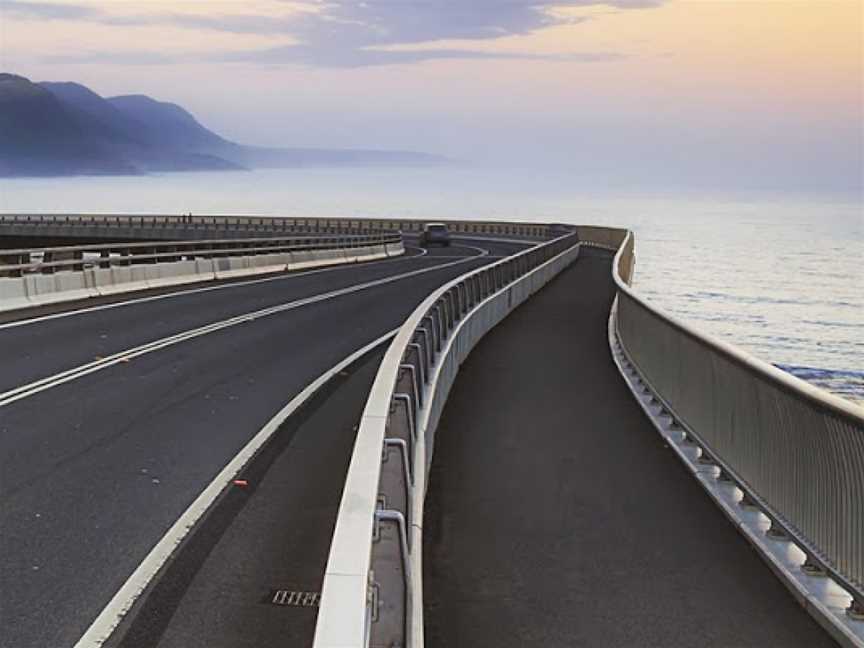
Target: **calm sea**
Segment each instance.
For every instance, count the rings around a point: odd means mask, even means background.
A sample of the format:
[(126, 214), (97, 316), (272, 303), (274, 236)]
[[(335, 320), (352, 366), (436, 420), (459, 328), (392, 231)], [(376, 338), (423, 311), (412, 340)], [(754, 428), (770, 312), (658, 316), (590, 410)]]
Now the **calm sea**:
[(134, 178), (93, 178), (0, 180), (0, 212), (228, 213), (301, 216), (512, 219), (626, 226), (635, 231), (637, 244), (636, 286), (648, 299), (706, 331), (723, 338), (796, 375), (864, 405), (864, 269), (864, 213), (860, 196), (832, 197), (752, 195), (637, 194), (625, 191), (594, 191), (576, 186), (571, 178), (552, 174), (480, 170), (462, 167), (437, 169), (306, 169), (224, 173), (168, 174)]

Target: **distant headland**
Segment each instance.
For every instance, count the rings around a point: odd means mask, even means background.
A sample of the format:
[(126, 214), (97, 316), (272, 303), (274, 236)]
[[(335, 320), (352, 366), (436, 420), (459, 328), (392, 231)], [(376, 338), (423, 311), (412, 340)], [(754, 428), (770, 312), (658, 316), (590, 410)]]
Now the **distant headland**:
[(0, 72), (0, 177), (88, 175), (133, 175), (157, 172), (283, 168), (317, 166), (423, 166), (447, 164), (445, 158), (419, 152), (345, 149), (274, 148), (246, 146), (225, 139), (201, 125), (192, 114), (176, 104), (161, 102), (144, 95), (130, 95), (104, 98), (78, 83), (34, 83), (21, 76)]

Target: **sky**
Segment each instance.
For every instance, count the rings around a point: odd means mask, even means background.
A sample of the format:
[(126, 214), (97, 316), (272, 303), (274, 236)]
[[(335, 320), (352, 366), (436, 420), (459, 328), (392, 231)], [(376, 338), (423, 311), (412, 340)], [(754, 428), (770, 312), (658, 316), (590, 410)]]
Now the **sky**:
[(140, 93), (181, 104), (222, 135), (244, 143), (293, 146), (413, 149), (446, 155), (467, 164), (512, 166), (536, 173), (561, 173), (576, 183), (655, 188), (754, 189), (789, 192), (862, 191), (864, 97), (862, 41), (864, 0), (297, 0), (38, 0), (0, 0), (0, 68), (36, 80), (79, 81), (104, 96)]

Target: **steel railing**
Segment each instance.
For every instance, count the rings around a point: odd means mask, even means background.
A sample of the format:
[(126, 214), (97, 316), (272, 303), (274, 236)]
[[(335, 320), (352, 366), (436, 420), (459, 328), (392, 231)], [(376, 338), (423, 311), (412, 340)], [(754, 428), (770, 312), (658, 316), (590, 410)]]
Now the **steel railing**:
[(310, 251), (339, 248), (346, 249), (378, 245), (395, 244), (403, 241), (399, 233), (377, 233), (373, 234), (318, 237), (309, 236), (286, 238), (277, 237), (232, 239), (209, 239), (193, 241), (178, 241), (121, 243), (0, 250), (0, 276), (20, 276), (30, 273), (51, 273), (68, 270), (79, 271), (88, 267), (108, 268), (114, 266), (123, 266), (185, 260), (219, 258), (233, 256), (251, 256), (289, 252)]
[(720, 468), (719, 479), (732, 479), (744, 494), (744, 505), (757, 505), (770, 521), (769, 535), (791, 539), (807, 557), (802, 568), (809, 573), (827, 573), (845, 589), (852, 599), (848, 612), (854, 618), (864, 618), (864, 409), (814, 387), (729, 344), (706, 335), (646, 302), (629, 287), (633, 266), (634, 237), (629, 233), (616, 254), (613, 269), (618, 295), (612, 322), (624, 354), (644, 383), (689, 438), (702, 450), (702, 463), (713, 463)]
[(106, 228), (114, 228), (130, 230), (154, 230), (163, 229), (186, 230), (217, 230), (246, 233), (251, 232), (302, 232), (342, 234), (365, 232), (384, 229), (376, 221), (360, 219), (288, 218), (276, 217), (230, 216), (209, 216), (138, 214), (0, 214), (0, 224), (10, 226)]
[[(386, 219), (364, 218), (296, 218), (216, 215), (210, 216), (105, 214), (0, 214), (0, 225), (38, 227), (57, 227), (114, 228), (130, 230), (161, 229), (192, 230), (220, 230), (233, 233), (266, 232), (306, 232), (342, 234), (356, 234), (374, 231), (400, 231), (413, 234), (422, 230), (425, 221), (393, 218)], [(446, 223), (455, 234), (476, 234), (515, 237), (542, 240), (555, 236), (562, 226), (537, 223), (440, 219), (428, 219)]]
[(315, 648), (362, 647), (369, 645), (401, 645), (419, 648), (423, 645), (422, 610), (422, 510), (437, 423), (460, 364), (484, 334), (579, 255), (578, 237), (571, 233), (468, 273), (436, 290), (408, 317), (385, 355), (365, 407), (346, 480), (328, 560), (314, 644)]

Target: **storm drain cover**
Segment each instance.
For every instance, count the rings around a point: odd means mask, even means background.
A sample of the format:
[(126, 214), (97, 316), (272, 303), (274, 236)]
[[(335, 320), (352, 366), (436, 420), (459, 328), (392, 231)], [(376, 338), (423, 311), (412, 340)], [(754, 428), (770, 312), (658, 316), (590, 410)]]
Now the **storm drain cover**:
[(273, 605), (293, 607), (318, 607), (320, 600), (320, 592), (314, 592), (290, 590), (279, 589), (271, 591), (268, 601)]

